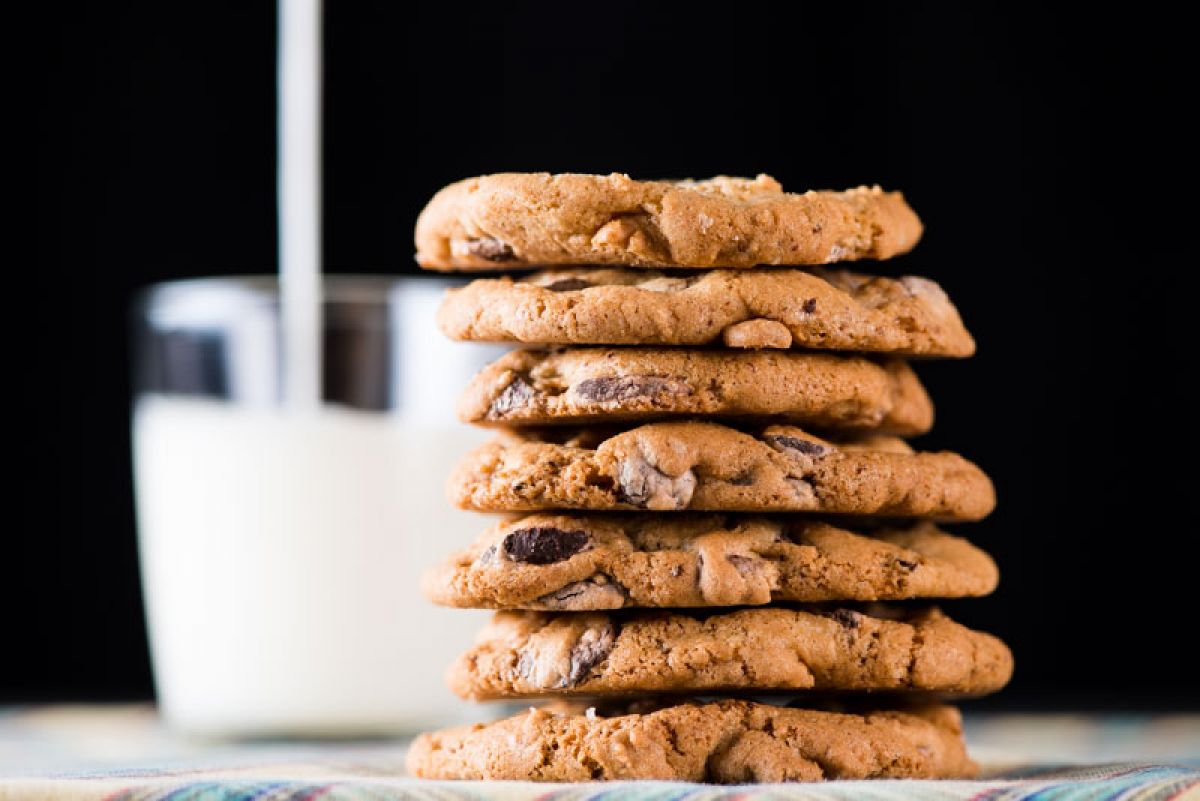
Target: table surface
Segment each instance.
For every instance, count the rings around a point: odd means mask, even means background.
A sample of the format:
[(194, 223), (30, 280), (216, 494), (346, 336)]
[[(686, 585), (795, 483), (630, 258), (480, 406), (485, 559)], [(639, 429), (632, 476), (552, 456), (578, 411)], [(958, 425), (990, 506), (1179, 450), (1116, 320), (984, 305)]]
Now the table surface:
[(1001, 714), (967, 714), (967, 741), (984, 770), (981, 779), (969, 782), (882, 781), (726, 788), (675, 782), (595, 783), (580, 785), (541, 785), (519, 782), (433, 782), (410, 779), (403, 772), (405, 740), (357, 742), (267, 741), (243, 742), (200, 741), (177, 736), (164, 729), (150, 706), (63, 706), (0, 710), (0, 800), (34, 798), (75, 799), (239, 799), (261, 801), (321, 798), (378, 800), (391, 798), (480, 799), (633, 797), (658, 799), (787, 798), (839, 799), (942, 798), (1077, 798), (1200, 799), (1200, 715), (1112, 716)]

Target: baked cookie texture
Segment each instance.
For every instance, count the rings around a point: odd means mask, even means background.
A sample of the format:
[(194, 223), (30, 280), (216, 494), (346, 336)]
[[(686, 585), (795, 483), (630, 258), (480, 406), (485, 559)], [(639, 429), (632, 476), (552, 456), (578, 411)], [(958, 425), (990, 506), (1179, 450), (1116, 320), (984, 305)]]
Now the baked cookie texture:
[(846, 608), (828, 610), (769, 607), (710, 614), (656, 611), (565, 613), (502, 611), (479, 634), (474, 645), (451, 666), (446, 678), (451, 689), (466, 700), (527, 698), (550, 695), (623, 696), (669, 693), (718, 694), (738, 692), (853, 691), (922, 691), (943, 694), (980, 694), (999, 690), (1010, 679), (1014, 662), (1007, 647), (992, 635), (967, 629), (933, 608), (917, 612), (883, 609), (869, 614)]
[(933, 404), (911, 367), (896, 358), (882, 363), (861, 357), (770, 351), (735, 352), (729, 351), (630, 348), (575, 348), (549, 351), (519, 350), (510, 352), (478, 373), (462, 396), (458, 409), (462, 421), (483, 425), (518, 425), (575, 424), (701, 415), (729, 417), (774, 417), (821, 429), (870, 430), (909, 436), (927, 432), (933, 423)]
[(671, 268), (752, 267), (759, 265), (811, 265), (868, 258), (883, 259), (911, 250), (920, 238), (923, 226), (899, 193), (866, 186), (843, 191), (809, 191), (802, 194), (785, 193), (778, 181), (765, 174), (749, 179), (722, 176), (702, 181), (636, 181), (623, 174), (597, 175), (532, 173), (508, 173), (471, 178), (449, 185), (437, 193), (418, 217), (415, 235), (417, 263), (429, 270), (494, 270), (546, 265), (592, 264)]
[[(980, 468), (955, 453), (916, 453), (902, 438), (930, 430), (934, 406), (906, 359), (972, 356), (976, 344), (941, 287), (923, 277), (878, 277), (820, 265), (901, 255), (918, 243), (923, 227), (900, 194), (875, 187), (791, 194), (771, 177), (635, 182), (628, 175), (489, 174), (441, 189), (421, 214), (415, 236), (418, 262), (427, 270), (520, 272), (520, 277), (481, 277), (447, 293), (438, 313), (438, 327), (454, 340), (527, 344), (480, 370), (459, 400), (460, 419), (499, 430), (496, 439), (467, 455), (449, 478), (448, 495), (461, 508), (510, 514), (422, 577), (422, 590), (435, 604), (499, 610), (446, 674), (452, 691), (471, 700), (559, 699), (505, 720), (420, 735), (406, 757), (412, 775), (440, 779), (567, 781), (655, 779), (728, 783), (972, 776), (956, 708), (931, 704), (931, 697), (978, 695), (1003, 688), (1013, 672), (1012, 654), (1000, 639), (955, 623), (935, 607), (894, 602), (987, 595), (999, 580), (990, 556), (933, 522), (980, 520), (996, 505), (992, 483)], [(788, 707), (764, 702), (791, 695)]]
[(442, 331), (452, 339), (549, 345), (721, 345), (731, 348), (795, 348), (868, 352), (927, 357), (966, 357), (974, 353), (975, 345), (952, 302), (935, 282), (914, 276), (884, 278), (842, 270), (779, 269), (744, 271), (718, 270), (671, 276), (659, 272), (622, 269), (564, 269), (541, 271), (517, 280), (508, 277), (479, 279), (447, 293), (436, 318)]
[(624, 709), (589, 708), (577, 703), (564, 703), (527, 711), (501, 721), (447, 729), (418, 737), (408, 751), (407, 768), (413, 776), (435, 779), (572, 781), (657, 779), (715, 783), (775, 782), (881, 778), (966, 778), (978, 771), (964, 749), (960, 714), (951, 706), (931, 706), (905, 711), (881, 711), (858, 714), (780, 707), (746, 701), (729, 700), (708, 704), (685, 702), (662, 706), (643, 703)]
[(997, 565), (981, 550), (923, 520), (906, 527), (878, 529), (867, 536), (824, 522), (806, 519), (684, 514), (670, 516), (641, 514), (607, 515), (536, 514), (497, 524), (472, 545), (423, 575), (422, 590), (433, 602), (454, 607), (572, 611), (597, 611), (623, 608), (749, 606), (776, 602), (869, 601), (982, 596), (992, 592), (998, 583)]
[(701, 422), (659, 422), (611, 434), (597, 428), (512, 430), (468, 454), (452, 472), (446, 492), (459, 507), (483, 511), (534, 511), (550, 509), (696, 511), (797, 511), (961, 520), (979, 520), (992, 510), (996, 501), (991, 481), (979, 468), (954, 452), (916, 453), (900, 438), (871, 434), (834, 443), (789, 425), (771, 425), (748, 433), (723, 425)]

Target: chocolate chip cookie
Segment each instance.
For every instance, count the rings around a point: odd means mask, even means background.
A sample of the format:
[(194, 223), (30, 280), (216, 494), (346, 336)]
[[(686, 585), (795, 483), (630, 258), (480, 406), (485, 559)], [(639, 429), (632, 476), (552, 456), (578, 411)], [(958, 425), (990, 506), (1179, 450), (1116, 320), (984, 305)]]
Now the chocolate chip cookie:
[(911, 250), (922, 234), (922, 224), (898, 192), (884, 192), (878, 187), (860, 187), (844, 191), (811, 191), (801, 194), (785, 193), (779, 183), (765, 174), (753, 179), (719, 177), (702, 181), (634, 181), (625, 175), (509, 174), (469, 178), (446, 187), (436, 194), (418, 218), (415, 235), (418, 262), (423, 268), (439, 270), (489, 270), (524, 268), (537, 265), (590, 264), (690, 268), (821, 264), (867, 258), (884, 259)]
[(626, 708), (563, 703), (530, 710), (501, 721), (447, 729), (418, 737), (408, 751), (407, 768), (413, 776), (436, 779), (515, 780), (566, 782), (600, 780), (676, 780), (725, 784), (883, 778), (963, 778), (973, 776), (978, 769), (965, 752), (960, 714), (951, 706), (931, 706), (903, 711), (878, 711), (856, 714), (782, 707), (744, 701), (727, 700), (713, 703), (682, 702), (666, 705), (639, 703)]
[(680, 276), (624, 269), (563, 269), (541, 271), (517, 280), (507, 277), (476, 280), (461, 288), (449, 290), (438, 313), (438, 325), (447, 336), (459, 340), (558, 345), (716, 345), (743, 349), (794, 348), (872, 352), (931, 357), (969, 357), (976, 347), (952, 303), (936, 283), (920, 277), (880, 278), (842, 270), (715, 270)]
[(904, 528), (884, 528), (865, 536), (825, 522), (804, 519), (684, 514), (579, 515), (537, 514), (497, 524), (472, 545), (426, 573), (421, 588), (433, 602), (455, 607), (572, 611), (612, 610), (627, 607), (696, 607), (758, 605), (781, 601), (867, 601), (978, 596), (989, 594), (998, 582), (997, 568), (987, 553), (923, 520)]
[(712, 614), (656, 611), (559, 613), (501, 610), (479, 634), (474, 645), (449, 668), (446, 682), (460, 697), (476, 700), (509, 699), (556, 695), (637, 695), (669, 693), (795, 692), (805, 690), (856, 691), (919, 691), (977, 695), (997, 691), (1009, 681), (1013, 665), (1010, 650), (996, 637), (961, 626), (935, 609), (917, 611), (885, 609), (869, 614), (847, 608), (828, 609), (767, 607)]
[(484, 425), (515, 425), (604, 422), (698, 415), (774, 417), (821, 429), (870, 430), (909, 436), (927, 432), (933, 421), (933, 405), (912, 369), (902, 360), (875, 361), (862, 357), (768, 351), (744, 352), (699, 350), (624, 348), (577, 348), (548, 351), (520, 350), (510, 352), (480, 372), (469, 385), (458, 406), (461, 420)]
[(467, 455), (452, 472), (447, 493), (459, 507), (484, 511), (532, 511), (552, 509), (618, 510), (623, 509), (722, 511), (798, 511), (962, 520), (979, 520), (991, 511), (996, 501), (990, 479), (976, 466), (953, 452), (915, 453), (902, 439), (874, 434), (832, 442), (793, 426), (773, 425), (747, 433), (724, 425), (699, 422), (659, 422), (611, 434), (599, 428), (573, 429), (511, 430)]

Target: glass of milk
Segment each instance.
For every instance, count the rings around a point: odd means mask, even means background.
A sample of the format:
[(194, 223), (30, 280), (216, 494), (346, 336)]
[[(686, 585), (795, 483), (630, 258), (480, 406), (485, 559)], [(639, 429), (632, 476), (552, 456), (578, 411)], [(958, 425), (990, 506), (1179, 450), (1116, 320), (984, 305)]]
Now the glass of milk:
[(158, 700), (167, 722), (185, 732), (223, 736), (354, 736), (401, 733), (468, 720), (472, 714), (441, 681), (445, 667), (471, 640), (487, 613), (442, 609), (425, 602), (417, 587), (421, 571), (475, 538), (492, 520), (453, 509), (445, 499), (444, 484), (454, 461), (488, 435), (455, 420), (455, 399), (477, 369), (500, 354), (498, 348), (450, 343), (438, 333), (433, 316), (447, 282), (434, 279), (324, 278), (320, 303), (320, 402), (298, 410), (282, 402), (289, 364), (283, 357), (279, 292), (274, 278), (208, 279), (162, 284), (147, 291), (136, 310), (136, 389), (132, 423), (141, 564)]

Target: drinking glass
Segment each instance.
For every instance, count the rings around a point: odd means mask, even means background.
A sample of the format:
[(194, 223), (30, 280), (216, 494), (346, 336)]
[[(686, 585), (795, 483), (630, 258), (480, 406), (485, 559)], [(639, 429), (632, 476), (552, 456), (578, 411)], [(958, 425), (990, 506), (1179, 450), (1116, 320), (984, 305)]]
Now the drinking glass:
[(455, 400), (477, 369), (500, 353), (498, 347), (451, 344), (435, 329), (434, 314), (447, 280), (327, 277), (322, 285), (320, 404), (298, 409), (283, 402), (289, 364), (283, 353), (278, 283), (267, 277), (173, 282), (153, 287), (138, 301), (135, 316), (135, 391), (132, 424), (141, 567), (157, 695), (166, 722), (186, 732), (227, 736), (387, 735), (461, 721), (470, 715), (441, 682), (445, 667), (481, 624), (480, 613), (435, 608), (420, 596), (420, 572), (476, 537), (489, 520), (453, 509), (445, 499), (444, 483), (455, 460), (484, 439), (485, 433), (457, 422)]

